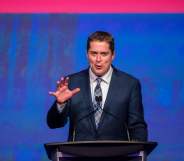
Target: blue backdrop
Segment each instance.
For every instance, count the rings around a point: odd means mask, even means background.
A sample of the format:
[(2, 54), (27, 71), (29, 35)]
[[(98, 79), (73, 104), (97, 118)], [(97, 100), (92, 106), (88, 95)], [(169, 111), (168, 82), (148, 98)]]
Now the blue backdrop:
[(43, 144), (48, 142), (63, 141), (67, 140), (68, 129), (68, 125), (62, 129), (49, 129), (46, 124), (46, 114), (55, 98), (48, 95), (48, 91), (54, 90), (57, 79), (67, 74), (79, 71), (88, 66), (86, 59), (86, 40), (89, 34), (97, 30), (104, 30), (113, 34), (116, 42), (116, 57), (113, 64), (120, 69), (133, 75), (140, 79), (142, 86), (143, 100), (145, 111), (145, 118), (148, 124), (149, 132), (149, 140), (153, 141), (157, 141), (159, 145), (149, 158), (152, 161), (180, 161), (184, 160), (184, 155), (183, 151), (184, 147), (184, 130), (183, 126), (184, 122), (184, 59), (184, 14), (29, 14), (1, 14), (0, 17), (0, 130), (0, 161), (34, 161), (32, 160), (44, 161), (48, 160), (44, 149)]

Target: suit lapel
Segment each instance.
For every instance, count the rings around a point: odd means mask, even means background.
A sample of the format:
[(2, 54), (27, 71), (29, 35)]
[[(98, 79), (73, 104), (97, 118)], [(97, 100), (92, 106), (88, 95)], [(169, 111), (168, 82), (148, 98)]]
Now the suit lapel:
[(117, 77), (116, 73), (117, 71), (114, 67), (113, 71), (109, 87), (106, 99), (105, 101), (103, 110), (102, 115), (100, 119), (99, 126), (98, 128), (99, 130), (102, 125), (105, 118), (105, 116), (106, 114), (104, 113), (109, 113), (109, 115), (111, 110), (109, 109), (112, 108), (113, 103), (114, 105), (113, 101), (114, 99), (112, 98), (117, 96), (113, 93), (117, 90), (118, 90), (118, 88), (116, 84), (117, 84), (116, 81)]
[(87, 109), (90, 119), (90, 123), (91, 122), (93, 128), (96, 129), (95, 121), (94, 116), (94, 112), (93, 112), (94, 110), (92, 101), (91, 90), (90, 84), (89, 73), (89, 69), (85, 71), (84, 84), (84, 88), (83, 93), (84, 99)]

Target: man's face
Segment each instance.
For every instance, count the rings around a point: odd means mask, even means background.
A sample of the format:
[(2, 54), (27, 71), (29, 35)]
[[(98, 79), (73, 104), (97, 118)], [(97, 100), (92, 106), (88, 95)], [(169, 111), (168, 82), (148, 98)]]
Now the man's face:
[(104, 41), (93, 41), (91, 42), (90, 43), (90, 47), (88, 51), (87, 57), (92, 71), (95, 75), (99, 76), (103, 76), (109, 69), (114, 58), (114, 53), (111, 51), (108, 43)]

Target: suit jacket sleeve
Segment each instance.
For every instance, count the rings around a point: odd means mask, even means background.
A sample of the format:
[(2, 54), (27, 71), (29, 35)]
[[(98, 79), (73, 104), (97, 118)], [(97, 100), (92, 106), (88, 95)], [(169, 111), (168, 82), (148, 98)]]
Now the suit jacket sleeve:
[(59, 112), (57, 108), (57, 105), (56, 100), (53, 105), (51, 107), (47, 114), (47, 123), (50, 128), (57, 128), (62, 127), (67, 123), (67, 119), (69, 114), (69, 105), (68, 107), (69, 101), (67, 103), (64, 108), (62, 112)]
[(144, 114), (142, 101), (141, 86), (139, 81), (137, 80), (136, 80), (132, 88), (130, 96), (129, 107), (128, 126), (130, 134), (130, 139), (135, 140), (143, 141), (147, 141), (148, 134), (147, 133), (147, 125), (144, 120)]

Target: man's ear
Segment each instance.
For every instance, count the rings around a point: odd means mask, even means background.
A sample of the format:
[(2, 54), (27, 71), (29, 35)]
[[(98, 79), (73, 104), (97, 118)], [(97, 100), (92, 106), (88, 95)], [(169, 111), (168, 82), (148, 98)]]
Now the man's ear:
[(87, 51), (86, 54), (86, 58), (89, 59), (89, 56)]
[(115, 52), (113, 52), (112, 59), (113, 61), (115, 57)]

